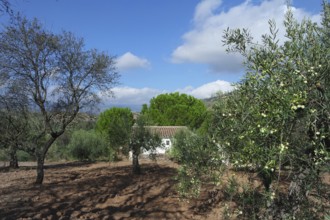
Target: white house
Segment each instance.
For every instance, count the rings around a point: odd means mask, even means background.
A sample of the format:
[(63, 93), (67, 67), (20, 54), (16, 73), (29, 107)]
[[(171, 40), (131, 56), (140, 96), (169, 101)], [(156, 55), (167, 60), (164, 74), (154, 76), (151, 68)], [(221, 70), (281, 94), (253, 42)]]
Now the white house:
[(185, 130), (188, 128), (185, 126), (147, 126), (147, 129), (149, 129), (151, 133), (156, 134), (158, 134), (162, 140), (162, 143), (163, 147), (157, 147), (156, 149), (156, 153), (159, 154), (163, 154), (172, 147), (172, 142), (175, 135), (175, 134), (179, 132), (180, 131)]
[[(177, 133), (180, 131), (189, 129), (185, 126), (146, 126), (146, 127), (150, 132), (154, 134), (158, 134), (162, 140), (162, 146), (160, 146), (155, 149), (155, 153), (158, 155), (164, 155), (166, 151), (168, 151), (172, 146), (172, 142), (175, 135)], [(150, 155), (151, 151), (146, 151), (142, 153), (142, 156), (146, 156)], [(129, 157), (131, 158), (131, 151)]]

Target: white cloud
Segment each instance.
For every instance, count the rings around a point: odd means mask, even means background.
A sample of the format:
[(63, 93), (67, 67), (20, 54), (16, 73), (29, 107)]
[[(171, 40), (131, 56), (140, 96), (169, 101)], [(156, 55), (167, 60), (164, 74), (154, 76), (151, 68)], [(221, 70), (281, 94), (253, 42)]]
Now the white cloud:
[(116, 65), (119, 71), (125, 71), (133, 69), (142, 68), (148, 68), (150, 67), (150, 63), (147, 59), (138, 57), (130, 52), (128, 52), (116, 59), (117, 64)]
[[(103, 107), (116, 106), (122, 106), (141, 107), (143, 103), (148, 105), (150, 100), (160, 94), (166, 93), (170, 93), (171, 91), (160, 90), (146, 87), (144, 88), (122, 87), (116, 87), (112, 89), (114, 97), (103, 96), (100, 92)], [(233, 90), (233, 86), (227, 81), (219, 80), (212, 82), (199, 86), (201, 87), (194, 88), (190, 86), (182, 89), (178, 89), (172, 92), (178, 92), (188, 94), (200, 99), (209, 98), (219, 91), (228, 92)]]
[(222, 1), (218, 0), (203, 0), (205, 1), (201, 1), (196, 7), (194, 18), (195, 23), (200, 23), (207, 19), (208, 17), (212, 16), (214, 10), (218, 8), (221, 5)]
[(219, 80), (212, 82), (208, 83), (196, 88), (194, 88), (190, 86), (186, 87), (187, 88), (176, 90), (181, 93), (185, 93), (193, 96), (197, 98), (202, 99), (209, 98), (214, 95), (219, 91), (226, 92), (232, 91), (234, 88), (231, 84), (231, 83), (226, 81), (220, 80)]
[(164, 92), (156, 89), (150, 88), (145, 87), (145, 88), (120, 87), (116, 87), (112, 89), (112, 90), (114, 94), (114, 98), (103, 98), (102, 102), (105, 104), (120, 105), (137, 105), (148, 104), (151, 98), (152, 98)]
[[(247, 0), (241, 4), (231, 8), (227, 11), (223, 11), (221, 7), (223, 1), (219, 0), (203, 0), (196, 6), (194, 18), (194, 25), (193, 29), (183, 35), (183, 44), (177, 47), (172, 54), (172, 61), (175, 63), (182, 63), (186, 62), (207, 64), (212, 71), (220, 73), (225, 72), (239, 72), (242, 68), (242, 57), (237, 54), (229, 54), (225, 51), (226, 47), (223, 46), (222, 37), (224, 31), (227, 27), (234, 28), (248, 28), (255, 40), (260, 40), (260, 36), (268, 32), (269, 28), (268, 23), (269, 19), (275, 20), (277, 26), (280, 30), (279, 35), (283, 38), (284, 34), (283, 19), (287, 9), (286, 0), (265, 0), (256, 6), (251, 0)], [(311, 17), (313, 21), (320, 21), (320, 14), (312, 15), (301, 9), (293, 8), (294, 16), (299, 20), (305, 17)]]

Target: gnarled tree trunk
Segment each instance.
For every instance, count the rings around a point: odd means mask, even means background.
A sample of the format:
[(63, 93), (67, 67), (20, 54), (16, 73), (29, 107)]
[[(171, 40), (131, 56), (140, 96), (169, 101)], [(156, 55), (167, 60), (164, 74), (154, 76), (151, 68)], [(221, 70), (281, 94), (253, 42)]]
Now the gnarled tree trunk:
[(9, 154), (10, 158), (9, 165), (10, 168), (15, 168), (15, 169), (19, 168), (18, 163), (17, 153), (16, 148), (12, 147), (11, 146)]
[(55, 136), (55, 135), (50, 138), (39, 151), (36, 152), (37, 166), (37, 175), (35, 183), (39, 185), (43, 183), (44, 175), (44, 163), (46, 155), (49, 149), (56, 139), (56, 138), (60, 136), (63, 132), (61, 132), (61, 133)]

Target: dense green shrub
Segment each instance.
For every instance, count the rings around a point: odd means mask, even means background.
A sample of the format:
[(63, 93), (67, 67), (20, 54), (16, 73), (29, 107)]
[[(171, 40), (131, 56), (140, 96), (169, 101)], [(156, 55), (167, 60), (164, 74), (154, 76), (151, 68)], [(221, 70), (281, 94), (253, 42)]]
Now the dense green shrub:
[[(29, 154), (29, 153), (26, 152), (21, 150), (17, 150), (17, 152), (16, 153), (18, 162), (33, 161), (35, 160), (34, 156)], [(1, 149), (0, 152), (0, 161), (9, 162), (10, 157), (7, 149)]]
[(18, 150), (17, 153), (17, 158), (19, 162), (30, 161), (35, 161), (35, 157), (24, 151), (20, 150)]
[(60, 145), (60, 143), (56, 142), (55, 142), (48, 152), (47, 155), (46, 159), (49, 161), (69, 161), (74, 159), (71, 154), (69, 147), (69, 145)]
[(0, 149), (0, 161), (7, 161), (8, 160), (8, 156), (5, 150), (6, 149)]
[(52, 148), (50, 148), (47, 154), (46, 159), (49, 161), (68, 161), (73, 159), (71, 155), (69, 147), (68, 148), (71, 138), (72, 134), (74, 130), (75, 129), (72, 129), (68, 130), (57, 139), (53, 145)]
[(73, 158), (80, 160), (94, 160), (102, 158), (108, 158), (110, 153), (109, 151), (108, 144), (105, 138), (104, 137), (93, 130), (88, 131), (82, 130), (78, 130), (73, 132), (70, 142), (68, 146), (69, 151)]
[(67, 161), (75, 159), (77, 159), (72, 156), (69, 146), (70, 143), (74, 132), (79, 130), (90, 131), (92, 132), (95, 127), (96, 123), (96, 122), (93, 117), (93, 115), (89, 115), (84, 113), (81, 113), (71, 126), (55, 141), (53, 145), (49, 150), (47, 154), (46, 159), (49, 161)]

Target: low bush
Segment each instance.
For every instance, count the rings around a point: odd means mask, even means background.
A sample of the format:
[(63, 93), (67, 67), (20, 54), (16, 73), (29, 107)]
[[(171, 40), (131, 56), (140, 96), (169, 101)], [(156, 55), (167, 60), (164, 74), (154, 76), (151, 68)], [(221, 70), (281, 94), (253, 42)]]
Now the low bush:
[(81, 161), (86, 160), (92, 161), (97, 159), (101, 159), (108, 158), (110, 154), (107, 141), (106, 140), (103, 136), (97, 133), (93, 130), (88, 131), (82, 130), (78, 130), (73, 132), (70, 142), (68, 146), (69, 151), (72, 157)]
[(35, 159), (33, 156), (26, 152), (21, 150), (18, 150), (17, 153), (17, 158), (19, 162), (32, 161), (36, 160)]

